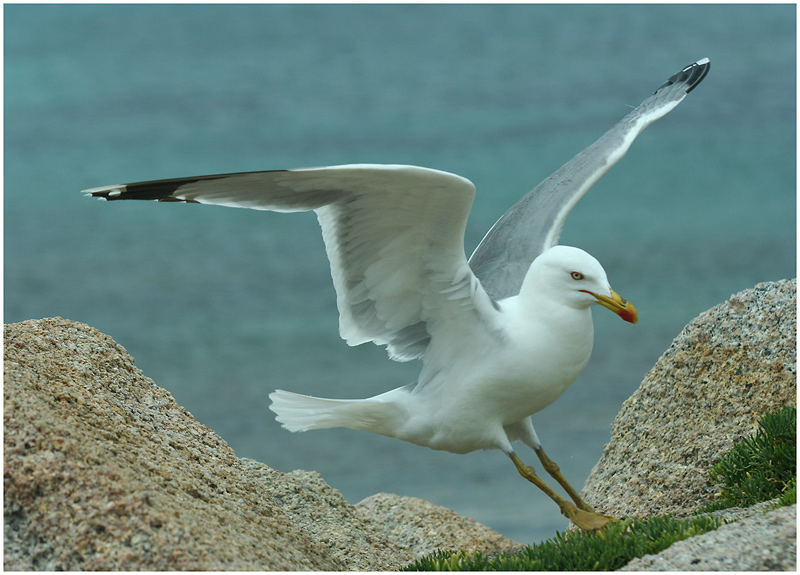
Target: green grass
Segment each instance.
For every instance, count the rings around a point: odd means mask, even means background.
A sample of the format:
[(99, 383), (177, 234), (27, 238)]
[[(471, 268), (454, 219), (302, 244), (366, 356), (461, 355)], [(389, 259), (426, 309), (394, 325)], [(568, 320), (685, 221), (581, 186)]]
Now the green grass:
[(526, 547), (516, 554), (503, 553), (491, 558), (479, 553), (470, 555), (462, 551), (455, 553), (436, 552), (407, 567), (405, 571), (563, 571), (599, 571), (616, 570), (628, 563), (632, 558), (659, 552), (675, 542), (716, 529), (723, 521), (709, 516), (681, 519), (665, 516), (646, 520), (630, 519), (610, 525), (603, 533), (559, 533), (552, 539)]
[(796, 476), (787, 487), (780, 497), (773, 509), (785, 506), (796, 504)]
[(787, 406), (777, 412), (764, 415), (759, 423), (759, 428), (755, 434), (745, 438), (736, 445), (714, 465), (710, 473), (710, 480), (720, 488), (716, 501), (700, 511), (707, 512), (733, 507), (748, 507), (760, 502), (780, 497), (792, 503), (796, 502), (796, 407)]
[[(678, 541), (716, 529), (724, 521), (708, 516), (696, 516), (684, 519), (662, 516), (646, 520), (630, 519), (611, 525), (603, 533), (557, 533), (554, 538), (524, 548), (517, 553), (502, 553), (491, 557), (480, 553), (452, 552), (436, 552), (407, 567), (404, 571), (517, 571), (530, 570), (545, 571), (558, 570), (581, 571), (616, 570), (634, 558), (657, 553)], [(779, 498), (778, 506), (796, 504), (796, 407), (786, 407), (775, 413), (766, 415), (760, 420), (758, 433), (744, 439), (714, 465), (710, 474), (711, 482), (720, 486), (718, 500), (698, 513), (702, 513), (735, 506), (746, 507), (759, 502)]]

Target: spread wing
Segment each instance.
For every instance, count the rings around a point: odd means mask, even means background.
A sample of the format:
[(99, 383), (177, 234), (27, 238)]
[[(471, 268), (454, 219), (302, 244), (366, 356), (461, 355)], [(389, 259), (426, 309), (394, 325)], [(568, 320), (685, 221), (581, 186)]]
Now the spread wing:
[(526, 273), (534, 259), (544, 251), (557, 244), (563, 224), (569, 212), (590, 187), (617, 162), (623, 157), (636, 137), (648, 126), (671, 111), (704, 79), (710, 68), (709, 60), (704, 58), (688, 66), (673, 76), (639, 106), (621, 120), (598, 140), (556, 171), (525, 196), (499, 219), (485, 236), (469, 260), (470, 265), (489, 295), (497, 300), (518, 294)]
[(370, 341), (387, 346), (391, 358), (404, 361), (422, 356), (435, 329), (446, 325), (447, 330), (471, 329), (467, 324), (495, 311), (492, 303), (468, 265), (463, 245), (465, 227), (475, 190), (470, 180), (444, 172), (411, 166), (349, 165), (323, 168), (226, 174), (135, 183), (84, 190), (85, 194), (107, 200), (131, 199), (197, 203), (283, 212), (315, 210), (321, 226), (329, 260), (340, 314), (340, 334), (351, 346)]

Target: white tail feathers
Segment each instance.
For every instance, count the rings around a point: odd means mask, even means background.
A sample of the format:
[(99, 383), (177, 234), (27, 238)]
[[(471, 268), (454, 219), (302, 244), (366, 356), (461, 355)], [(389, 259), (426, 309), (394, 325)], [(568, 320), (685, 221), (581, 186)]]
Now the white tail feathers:
[(363, 430), (395, 437), (394, 433), (403, 422), (405, 410), (395, 403), (389, 400), (387, 396), (399, 390), (395, 390), (372, 398), (355, 400), (325, 399), (288, 392), (281, 390), (277, 390), (269, 395), (272, 402), (269, 408), (277, 414), (276, 419), (285, 428), (293, 432), (339, 427)]

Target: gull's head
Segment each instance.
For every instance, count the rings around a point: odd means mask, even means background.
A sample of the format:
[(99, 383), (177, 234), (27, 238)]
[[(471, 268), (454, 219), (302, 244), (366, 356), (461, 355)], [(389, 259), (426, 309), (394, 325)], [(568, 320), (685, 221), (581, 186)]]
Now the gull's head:
[(609, 309), (628, 322), (637, 323), (638, 315), (635, 307), (620, 296), (610, 287), (605, 270), (596, 259), (584, 251), (577, 248), (565, 246), (554, 246), (540, 255), (532, 264), (523, 284), (523, 292), (531, 292), (526, 296), (536, 300), (554, 300), (578, 309), (585, 309), (594, 304), (599, 304)]

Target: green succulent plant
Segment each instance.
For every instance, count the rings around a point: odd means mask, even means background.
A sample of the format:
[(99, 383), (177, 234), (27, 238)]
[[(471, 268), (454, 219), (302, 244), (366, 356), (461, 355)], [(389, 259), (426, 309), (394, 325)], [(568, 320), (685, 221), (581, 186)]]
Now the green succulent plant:
[[(495, 554), (438, 551), (406, 567), (405, 571), (593, 571), (618, 569), (634, 558), (657, 553), (678, 541), (713, 530), (725, 522), (721, 519), (706, 515), (697, 515), (693, 517), (680, 519), (669, 516), (652, 517), (647, 520), (628, 519), (611, 525), (599, 533), (557, 533), (554, 538), (525, 547), (518, 551)], [(787, 406), (777, 412), (763, 416), (757, 432), (739, 442), (713, 466), (710, 476), (711, 483), (721, 486), (718, 500), (698, 513), (738, 506), (742, 507), (778, 498), (777, 506), (796, 504), (796, 407)]]
[(759, 428), (755, 434), (744, 438), (715, 463), (710, 473), (710, 481), (721, 488), (717, 500), (700, 511), (705, 512), (734, 507), (747, 507), (785, 495), (790, 504), (796, 502), (796, 407), (787, 406), (776, 412), (764, 415), (759, 423)]

